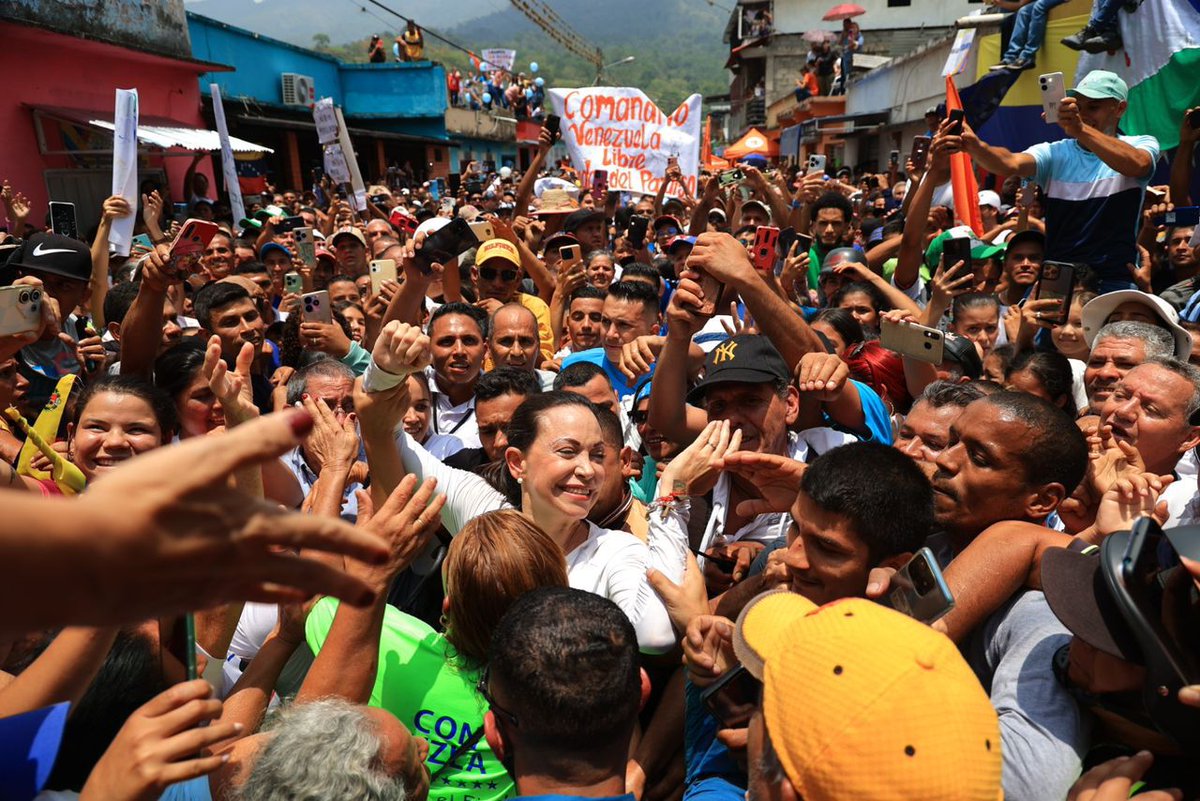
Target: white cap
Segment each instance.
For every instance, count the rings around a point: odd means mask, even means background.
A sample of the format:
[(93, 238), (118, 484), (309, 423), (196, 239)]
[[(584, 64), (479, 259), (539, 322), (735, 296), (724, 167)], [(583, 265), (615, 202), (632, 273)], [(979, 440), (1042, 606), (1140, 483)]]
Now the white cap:
[(999, 210), (1002, 204), (999, 195), (995, 191), (989, 190), (979, 191), (978, 202), (980, 206), (991, 206)]
[(429, 235), (440, 229), (451, 222), (450, 218), (445, 217), (435, 216), (424, 221), (418, 225), (414, 234), (422, 234)]

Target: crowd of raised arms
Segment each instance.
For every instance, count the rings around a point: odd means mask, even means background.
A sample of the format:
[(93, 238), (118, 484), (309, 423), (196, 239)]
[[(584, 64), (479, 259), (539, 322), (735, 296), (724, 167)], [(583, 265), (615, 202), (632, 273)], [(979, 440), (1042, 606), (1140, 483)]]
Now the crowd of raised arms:
[[(330, 180), (247, 198), (247, 218), (235, 221), (199, 171), (189, 171), (178, 216), (169, 187), (143, 182), (141, 198), (108, 197), (91, 244), (50, 232), (17, 186), (3, 185), (10, 235), (0, 242), (6, 333), (0, 337), (0, 487), (0, 736), (11, 753), (19, 716), (70, 703), (32, 798), (134, 799), (495, 801), (515, 797), (714, 801), (820, 799), (1193, 799), (1200, 787), (1200, 493), (1200, 254), (1188, 192), (1198, 131), (1184, 119), (1168, 186), (1149, 187), (1160, 151), (1153, 137), (1117, 134), (1128, 90), (1113, 73), (1091, 72), (1060, 105), (1061, 140), (1016, 153), (988, 144), (959, 120), (931, 115), (929, 151), (878, 174), (786, 164), (701, 173), (696, 197), (672, 160), (656, 197), (591, 192), (566, 161), (551, 164), (552, 126), (526, 171), (471, 164), (448, 182), (380, 179), (360, 211)], [(999, 180), (974, 209), (953, 208), (950, 157), (961, 152)], [(135, 217), (132, 255), (109, 253), (111, 225)]]

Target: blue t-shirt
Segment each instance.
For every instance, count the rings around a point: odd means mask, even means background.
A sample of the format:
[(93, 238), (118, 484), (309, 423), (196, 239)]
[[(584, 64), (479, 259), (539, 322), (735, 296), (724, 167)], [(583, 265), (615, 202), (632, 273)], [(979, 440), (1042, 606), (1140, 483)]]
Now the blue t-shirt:
[[(1104, 163), (1097, 155), (1084, 149), (1073, 138), (1038, 144), (1024, 151), (1035, 159), (1036, 168), (1034, 179), (1045, 190), (1046, 259), (1088, 264), (1101, 279), (1128, 280), (1129, 274), (1126, 265), (1138, 261), (1136, 240), (1140, 224), (1144, 190), (1148, 186), (1153, 170), (1141, 178), (1125, 176)], [(1159, 143), (1153, 136), (1119, 136), (1122, 142), (1149, 153), (1155, 163), (1159, 158)]]
[[(603, 346), (570, 354), (563, 359), (561, 367), (564, 369), (577, 362), (589, 362), (598, 365), (604, 370), (619, 398), (622, 399), (633, 393), (645, 376), (639, 376), (634, 382), (630, 383), (625, 375), (607, 358)], [(653, 374), (655, 365), (653, 363), (647, 376)]]
[(865, 440), (877, 442), (886, 445), (891, 445), (893, 441), (891, 419), (886, 406), (876, 391), (865, 383), (850, 379), (858, 390), (865, 420), (865, 426), (870, 435), (869, 437), (863, 436), (863, 431), (854, 431), (850, 432)]

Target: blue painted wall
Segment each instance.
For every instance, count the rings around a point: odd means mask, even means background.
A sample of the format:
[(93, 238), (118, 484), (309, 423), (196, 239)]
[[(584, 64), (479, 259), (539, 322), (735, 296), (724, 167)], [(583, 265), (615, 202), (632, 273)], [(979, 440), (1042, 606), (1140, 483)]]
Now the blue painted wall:
[(189, 12), (187, 16), (193, 58), (236, 66), (236, 72), (204, 74), (200, 80), (202, 94), (208, 94), (210, 82), (217, 83), (226, 99), (246, 97), (268, 106), (282, 106), (281, 73), (291, 72), (314, 77), (317, 97), (331, 97), (358, 126), (440, 137), (445, 137), (444, 113), (447, 105), (445, 69), (430, 62), (374, 64), (350, 64), (338, 62), (335, 58), (232, 26)]

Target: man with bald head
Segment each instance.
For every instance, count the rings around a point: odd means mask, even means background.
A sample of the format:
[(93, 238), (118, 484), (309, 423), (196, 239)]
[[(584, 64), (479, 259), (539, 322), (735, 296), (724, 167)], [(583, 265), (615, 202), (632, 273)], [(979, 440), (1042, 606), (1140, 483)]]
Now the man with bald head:
[(555, 375), (535, 368), (542, 358), (536, 315), (521, 303), (511, 302), (503, 305), (492, 314), (489, 330), (488, 344), (492, 368), (511, 367), (537, 373), (545, 390), (553, 381)]

